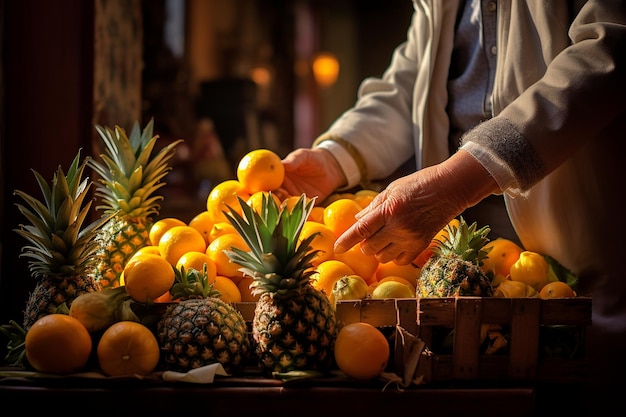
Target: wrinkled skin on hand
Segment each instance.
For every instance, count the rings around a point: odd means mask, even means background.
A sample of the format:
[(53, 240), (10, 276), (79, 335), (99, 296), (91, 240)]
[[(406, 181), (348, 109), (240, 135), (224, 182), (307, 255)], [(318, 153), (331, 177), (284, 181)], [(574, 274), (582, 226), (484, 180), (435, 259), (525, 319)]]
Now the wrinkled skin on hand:
[(413, 261), (421, 251), (425, 249), (436, 233), (440, 230), (453, 218), (492, 193), (499, 191), (496, 183), (476, 160), (465, 152), (461, 151), (443, 163), (423, 169), (394, 181), (384, 190), (363, 210), (357, 216), (357, 222), (336, 240), (335, 253), (342, 253), (363, 240), (361, 250), (366, 254), (375, 255), (379, 262), (388, 262), (393, 260), (401, 266)]
[(318, 196), (317, 202), (320, 203), (339, 187), (346, 183), (346, 179), (338, 163), (331, 153), (324, 149), (314, 148), (301, 148), (293, 151), (284, 158), (282, 162), (285, 168), (285, 179), (281, 187), (277, 192), (278, 197), (282, 199), (286, 196), (293, 195), (300, 195), (304, 193), (309, 197)]

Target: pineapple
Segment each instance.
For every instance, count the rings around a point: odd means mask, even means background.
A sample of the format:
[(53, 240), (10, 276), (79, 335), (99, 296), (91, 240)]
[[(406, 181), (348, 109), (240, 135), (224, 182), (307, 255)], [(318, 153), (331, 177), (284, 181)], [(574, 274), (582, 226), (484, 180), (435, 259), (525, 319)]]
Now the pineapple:
[(102, 204), (95, 208), (114, 216), (99, 232), (97, 237), (100, 247), (98, 254), (99, 261), (94, 271), (95, 280), (104, 288), (119, 286), (119, 278), (128, 259), (140, 248), (146, 245), (149, 239), (149, 230), (153, 222), (153, 216), (158, 215), (160, 208), (158, 202), (163, 197), (154, 195), (155, 191), (166, 184), (162, 180), (171, 168), (166, 164), (174, 154), (175, 147), (183, 140), (175, 141), (162, 148), (155, 156), (151, 155), (158, 137), (153, 135), (153, 120), (150, 120), (142, 132), (137, 122), (128, 137), (124, 129), (116, 126), (114, 130), (97, 125), (96, 129), (103, 141), (106, 148), (106, 155), (101, 155), (103, 162), (97, 162), (92, 159), (89, 164), (100, 177), (96, 195), (102, 198)]
[(489, 240), (487, 236), (490, 231), (489, 226), (484, 226), (478, 230), (475, 222), (470, 225), (460, 216), (458, 227), (454, 225), (447, 225), (448, 237), (443, 239), (433, 249), (433, 254), (422, 268), (417, 283), (417, 293), (419, 297), (485, 296), (493, 296), (493, 290), (490, 279), (480, 268), (481, 261), (486, 257), (488, 252), (484, 247)]
[(244, 218), (230, 207), (227, 217), (252, 250), (247, 252), (234, 247), (225, 252), (231, 261), (240, 265), (243, 273), (252, 277), (252, 294), (261, 296), (256, 305), (252, 326), (252, 333), (262, 373), (268, 376), (298, 371), (313, 373), (327, 373), (333, 365), (334, 356), (333, 351), (337, 333), (335, 312), (325, 293), (317, 290), (311, 285), (310, 277), (313, 272), (311, 261), (318, 253), (309, 246), (316, 235), (311, 235), (298, 244), (298, 239), (303, 226), (314, 204), (315, 198), (307, 202), (303, 194), (290, 212), (285, 206), (280, 207), (269, 193), (263, 197), (260, 214), (239, 198)]
[(93, 267), (98, 244), (94, 239), (97, 232), (108, 219), (105, 216), (83, 228), (83, 223), (88, 216), (91, 205), (90, 199), (82, 206), (92, 184), (87, 178), (81, 179), (89, 158), (80, 163), (80, 150), (65, 175), (60, 165), (54, 176), (50, 187), (40, 174), (33, 171), (44, 198), (42, 202), (20, 190), (16, 190), (15, 194), (22, 198), (27, 205), (17, 204), (18, 209), (29, 221), (31, 225), (20, 225), (16, 232), (29, 241), (30, 245), (23, 247), (20, 257), (29, 258), (29, 269), (33, 277), (37, 280), (36, 285), (27, 302), (24, 315), (23, 328), (27, 331), (37, 319), (54, 312), (64, 304), (69, 307), (74, 299), (82, 294), (97, 291), (101, 289), (90, 273)]
[(213, 285), (208, 284), (206, 265), (204, 271), (198, 271), (192, 268), (187, 270), (183, 267), (177, 270), (175, 283), (170, 291), (174, 299), (181, 299), (178, 303), (169, 306), (157, 324), (157, 333), (165, 369), (180, 372), (185, 372), (206, 365), (219, 362), (227, 373), (236, 375), (242, 372), (251, 344), (247, 331), (247, 325), (239, 311), (219, 298), (219, 291), (213, 289)]

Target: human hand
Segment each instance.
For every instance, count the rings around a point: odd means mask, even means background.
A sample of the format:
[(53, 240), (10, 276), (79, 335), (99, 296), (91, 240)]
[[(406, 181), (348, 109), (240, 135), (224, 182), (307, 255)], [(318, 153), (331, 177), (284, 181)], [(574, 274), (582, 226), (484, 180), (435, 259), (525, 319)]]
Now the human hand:
[(285, 168), (285, 178), (279, 192), (285, 194), (284, 196), (305, 194), (309, 197), (317, 196), (317, 202), (321, 202), (339, 187), (346, 183), (346, 178), (338, 163), (331, 153), (324, 149), (314, 148), (301, 148), (293, 151), (284, 158), (282, 162)]
[(336, 240), (334, 253), (342, 253), (362, 241), (361, 250), (366, 254), (375, 256), (380, 262), (385, 263), (393, 260), (401, 266), (413, 261), (427, 246), (436, 233), (440, 230), (453, 218), (485, 197), (499, 190), (495, 182), (482, 166), (470, 155), (463, 151), (458, 151), (453, 157), (438, 165), (426, 168), (392, 182), (387, 188), (379, 193), (368, 206), (357, 215), (357, 222)]

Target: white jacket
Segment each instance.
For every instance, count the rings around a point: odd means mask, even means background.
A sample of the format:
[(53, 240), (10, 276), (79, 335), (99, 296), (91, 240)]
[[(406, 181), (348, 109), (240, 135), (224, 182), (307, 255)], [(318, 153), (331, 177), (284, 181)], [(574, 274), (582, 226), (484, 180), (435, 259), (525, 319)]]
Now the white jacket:
[[(619, 333), (626, 339), (626, 272), (621, 262), (626, 252), (626, 221), (621, 204), (626, 189), (624, 172), (626, 132), (626, 1), (590, 0), (586, 2), (558, 1), (498, 1), (497, 30), (498, 62), (493, 94), (494, 117), (464, 135), (464, 147), (480, 160), (498, 181), (505, 195), (511, 220), (525, 248), (552, 256), (579, 275), (581, 292), (593, 294), (594, 324)], [(414, 154), (418, 168), (441, 162), (448, 157), (447, 75), (453, 46), (454, 28), (459, 2), (454, 0), (414, 0), (414, 13), (406, 41), (394, 51), (391, 63), (382, 77), (363, 80), (356, 105), (343, 114), (316, 142), (316, 146), (332, 146), (352, 187), (361, 181), (358, 168), (347, 152), (327, 141), (320, 145), (320, 140), (329, 135), (339, 137), (353, 144), (365, 159), (370, 179), (385, 178)]]

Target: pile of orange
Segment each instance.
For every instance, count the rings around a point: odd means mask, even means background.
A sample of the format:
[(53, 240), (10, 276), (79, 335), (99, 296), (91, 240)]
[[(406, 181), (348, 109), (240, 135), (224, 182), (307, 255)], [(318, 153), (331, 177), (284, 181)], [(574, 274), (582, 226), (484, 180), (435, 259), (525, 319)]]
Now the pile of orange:
[[(233, 247), (248, 250), (244, 241), (223, 213), (232, 209), (241, 213), (241, 200), (260, 213), (263, 196), (270, 195), (288, 211), (301, 196), (288, 196), (281, 201), (273, 191), (281, 187), (285, 173), (279, 155), (267, 149), (258, 149), (250, 152), (242, 158), (237, 168), (237, 178), (225, 180), (214, 187), (207, 196), (205, 211), (199, 213), (188, 223), (176, 218), (164, 218), (157, 221), (150, 230), (151, 247), (144, 248), (135, 255), (123, 277), (134, 298), (140, 300), (169, 301), (167, 288), (173, 278), (162, 260), (175, 267), (198, 268), (206, 265), (210, 282), (223, 294), (222, 298), (231, 302), (256, 301), (250, 290), (251, 278), (243, 275), (238, 264), (232, 263), (223, 252)], [(312, 234), (317, 234), (312, 243), (312, 249), (318, 252), (313, 261), (312, 285), (330, 296), (336, 283), (344, 276), (358, 276), (368, 285), (367, 298), (399, 298), (414, 297), (420, 268), (432, 254), (432, 248), (437, 240), (446, 239), (445, 227), (436, 235), (429, 247), (418, 256), (412, 264), (401, 266), (391, 262), (382, 264), (373, 256), (363, 254), (359, 244), (342, 254), (334, 254), (334, 245), (337, 238), (356, 222), (355, 215), (372, 201), (378, 194), (372, 190), (362, 190), (352, 193), (335, 193), (313, 209), (302, 230), (301, 240)], [(519, 274), (511, 271), (525, 251), (514, 242), (504, 239), (495, 239), (488, 244), (490, 252), (482, 267), (495, 276), (494, 282), (496, 286), (504, 280), (516, 280), (533, 287), (537, 295), (551, 278), (533, 275), (534, 282), (528, 282), (530, 275), (526, 272)], [(341, 283), (339, 299), (346, 294), (362, 294), (360, 281), (349, 279)], [(532, 293), (519, 285), (505, 285), (507, 294), (521, 295)], [(556, 290), (544, 291), (544, 296), (562, 296), (569, 293), (560, 285)], [(143, 273), (143, 279), (138, 279), (133, 271), (139, 267), (153, 272), (149, 275)], [(453, 219), (450, 225), (458, 225), (458, 219)]]

